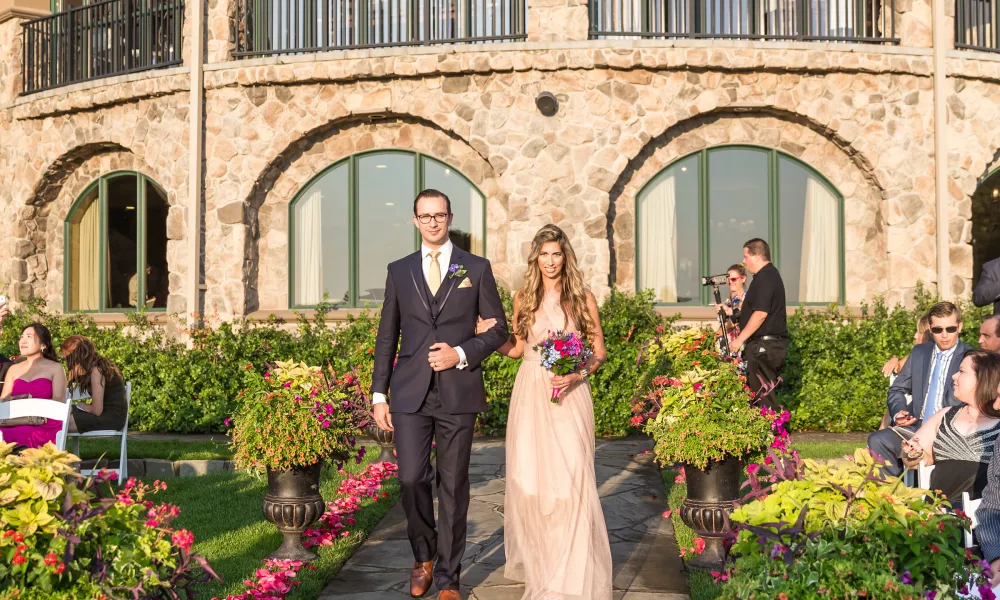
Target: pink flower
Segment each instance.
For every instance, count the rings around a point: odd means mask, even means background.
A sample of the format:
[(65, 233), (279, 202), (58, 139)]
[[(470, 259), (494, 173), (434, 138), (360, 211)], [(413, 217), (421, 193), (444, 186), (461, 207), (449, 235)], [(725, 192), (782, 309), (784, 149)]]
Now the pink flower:
[(756, 474), (759, 470), (761, 465), (754, 463), (747, 466), (746, 470), (748, 474), (748, 475), (752, 476)]
[(173, 533), (171, 539), (174, 544), (186, 551), (190, 551), (191, 546), (194, 542), (194, 535), (185, 529), (181, 529)]
[(227, 428), (231, 426), (231, 418), (228, 418), (228, 417), (224, 419), (224, 426), (227, 427)]
[(288, 381), (284, 383), (282, 387), (287, 389), (291, 387), (292, 383), (291, 381)]
[(695, 545), (692, 551), (697, 554), (701, 554), (704, 550), (705, 546), (705, 542), (703, 538), (698, 537), (693, 540)]
[(673, 511), (671, 510), (667, 510), (662, 513), (662, 517), (665, 518), (670, 518)]
[(324, 420), (322, 423), (322, 427), (327, 428), (331, 427), (330, 426), (330, 421), (328, 420)]

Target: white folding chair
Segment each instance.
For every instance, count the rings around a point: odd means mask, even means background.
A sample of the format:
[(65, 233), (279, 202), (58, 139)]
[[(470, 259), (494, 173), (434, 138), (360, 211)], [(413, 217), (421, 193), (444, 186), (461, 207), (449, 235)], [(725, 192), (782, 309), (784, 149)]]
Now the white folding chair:
[[(107, 471), (112, 471), (118, 474), (119, 484), (127, 480), (128, 475), (127, 462), (128, 458), (127, 451), (127, 444), (128, 422), (130, 410), (131, 382), (126, 382), (126, 417), (124, 425), (120, 431), (112, 430), (98, 430), (82, 433), (69, 433), (69, 437), (74, 438), (74, 448), (76, 456), (80, 456), (79, 442), (80, 438), (120, 438), (120, 451), (119, 468), (115, 469), (104, 469)], [(98, 470), (81, 470), (81, 474), (87, 476), (95, 474)]]
[(23, 417), (40, 417), (60, 421), (62, 425), (61, 429), (56, 435), (55, 444), (59, 450), (65, 450), (68, 430), (70, 402), (60, 403), (49, 399), (29, 398), (13, 400), (0, 404), (0, 418), (13, 419)]
[(919, 486), (920, 488), (930, 490), (931, 480), (931, 473), (934, 469), (935, 465), (926, 466), (922, 461), (918, 466), (917, 470)]

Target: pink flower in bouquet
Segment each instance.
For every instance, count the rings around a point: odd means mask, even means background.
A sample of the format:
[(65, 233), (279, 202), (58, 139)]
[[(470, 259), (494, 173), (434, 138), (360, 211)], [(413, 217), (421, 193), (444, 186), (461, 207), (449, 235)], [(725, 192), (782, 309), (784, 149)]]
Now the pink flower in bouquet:
[[(562, 376), (578, 371), (593, 354), (592, 350), (578, 333), (549, 332), (548, 337), (535, 346), (535, 350), (540, 353), (542, 366), (557, 375)], [(558, 400), (559, 390), (553, 389), (551, 399), (554, 403)]]

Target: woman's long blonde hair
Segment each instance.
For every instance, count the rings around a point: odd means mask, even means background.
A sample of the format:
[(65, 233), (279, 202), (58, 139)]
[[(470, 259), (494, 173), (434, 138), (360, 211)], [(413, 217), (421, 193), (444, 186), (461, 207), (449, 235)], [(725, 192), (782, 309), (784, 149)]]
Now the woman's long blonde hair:
[(544, 294), (543, 277), (538, 262), (542, 247), (549, 242), (559, 243), (564, 259), (560, 294), (562, 309), (567, 315), (571, 315), (581, 333), (588, 337), (593, 334), (594, 322), (587, 308), (587, 300), (582, 273), (578, 265), (574, 251), (565, 233), (557, 226), (550, 224), (541, 228), (536, 234), (533, 240), (528, 260), (528, 268), (524, 285), (517, 293), (519, 304), (515, 331), (518, 337), (526, 340), (535, 320), (535, 313), (541, 305)]

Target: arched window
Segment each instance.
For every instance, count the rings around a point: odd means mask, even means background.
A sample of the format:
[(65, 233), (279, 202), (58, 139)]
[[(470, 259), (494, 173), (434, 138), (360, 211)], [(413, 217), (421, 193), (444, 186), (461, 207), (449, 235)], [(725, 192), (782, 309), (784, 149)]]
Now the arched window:
[(324, 300), (342, 307), (354, 307), (383, 301), (387, 264), (415, 251), (419, 246), (419, 235), (412, 223), (413, 199), (421, 189), (432, 188), (443, 192), (450, 198), (454, 217), (450, 236), (454, 244), (477, 255), (485, 254), (485, 199), (473, 184), (451, 167), (432, 158), (416, 153), (392, 150), (357, 154), (332, 165), (306, 185), (291, 202), (289, 210), (290, 236), (290, 304), (294, 307), (314, 306)]
[(800, 161), (775, 150), (743, 146), (722, 146), (693, 153), (674, 162), (650, 181), (638, 195), (636, 209), (637, 289), (653, 289), (658, 304), (709, 304), (710, 288), (701, 287), (701, 276), (725, 273), (729, 266), (742, 261), (742, 244), (757, 236), (769, 241), (773, 262), (782, 274), (788, 303), (843, 303), (843, 236), (842, 197), (822, 176)]
[(64, 224), (65, 254), (65, 311), (126, 311), (144, 307), (149, 310), (166, 309), (168, 287), (166, 223), (168, 208), (165, 192), (148, 177), (134, 172), (117, 172), (103, 176), (89, 186), (72, 207)]

